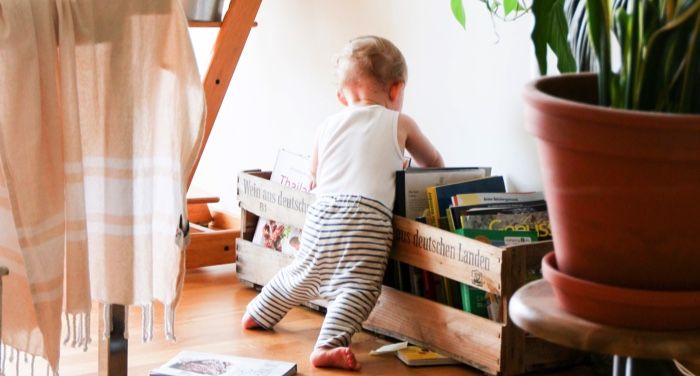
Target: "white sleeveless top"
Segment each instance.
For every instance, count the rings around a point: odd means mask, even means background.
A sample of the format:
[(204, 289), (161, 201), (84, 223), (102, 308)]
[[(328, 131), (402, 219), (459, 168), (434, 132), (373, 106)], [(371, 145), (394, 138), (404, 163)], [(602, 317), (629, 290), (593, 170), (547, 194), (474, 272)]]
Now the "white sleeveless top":
[(377, 200), (389, 208), (393, 208), (395, 196), (395, 171), (402, 169), (403, 155), (397, 142), (397, 130), (399, 113), (379, 105), (350, 106), (326, 119), (321, 125), (317, 135), (318, 161), (316, 179), (317, 185), (314, 192), (318, 195), (354, 194)]

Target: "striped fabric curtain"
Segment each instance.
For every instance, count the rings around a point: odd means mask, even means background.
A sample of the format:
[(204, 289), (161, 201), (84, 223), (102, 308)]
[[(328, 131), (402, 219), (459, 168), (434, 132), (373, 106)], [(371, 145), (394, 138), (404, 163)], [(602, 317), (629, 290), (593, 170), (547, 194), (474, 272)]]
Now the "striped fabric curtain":
[(143, 340), (151, 338), (152, 302), (161, 301), (165, 307), (167, 336), (173, 339), (173, 312), (184, 276), (183, 253), (187, 238), (186, 183), (203, 135), (204, 96), (180, 0), (0, 0), (0, 263), (11, 270), (4, 282), (0, 368), (18, 367), (19, 359), (43, 357), (57, 373), (61, 341), (85, 348), (90, 340), (90, 312), (93, 302), (141, 306), (144, 319)]

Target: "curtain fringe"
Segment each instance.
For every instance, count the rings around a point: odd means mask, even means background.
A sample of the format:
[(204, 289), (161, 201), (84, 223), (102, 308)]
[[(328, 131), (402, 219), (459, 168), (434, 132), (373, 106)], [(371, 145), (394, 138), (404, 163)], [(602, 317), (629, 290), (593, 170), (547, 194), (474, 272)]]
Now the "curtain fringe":
[(166, 339), (172, 342), (176, 342), (176, 338), (174, 333), (174, 329), (175, 315), (174, 310), (171, 304), (166, 304), (165, 307), (165, 313), (164, 311), (165, 317), (164, 316), (165, 335)]
[(103, 327), (102, 340), (109, 340), (112, 329), (112, 319), (111, 304), (103, 304), (103, 323), (104, 323)]
[(71, 328), (69, 315), (71, 315), (69, 313), (65, 313), (66, 331), (66, 335), (62, 343), (64, 344), (62, 345), (67, 345), (68, 342), (71, 336)]
[(63, 345), (68, 345), (70, 341), (70, 346), (75, 348), (76, 347), (81, 348), (86, 352), (88, 344), (91, 343), (90, 330), (90, 313), (86, 312), (80, 313), (65, 313), (66, 333), (63, 341)]
[(123, 338), (128, 340), (129, 336), (129, 307), (128, 305), (124, 307), (125, 312), (124, 313), (124, 325)]
[(83, 343), (83, 351), (87, 351), (88, 346), (92, 341), (90, 333), (91, 333), (90, 327), (91, 329), (90, 322), (91, 315), (88, 311), (88, 313), (85, 313), (85, 328), (86, 334), (85, 339)]
[[(34, 376), (36, 371), (36, 360), (38, 356), (18, 349), (4, 343), (5, 342), (0, 342), (0, 375), (10, 375), (10, 369), (14, 367), (15, 375), (20, 375), (21, 371), (29, 370), (31, 375)], [(51, 369), (47, 361), (47, 374), (48, 376)], [(57, 376), (57, 372), (53, 372), (53, 375)], [(20, 365), (23, 362), (25, 366)]]
[[(92, 341), (90, 334), (90, 313), (64, 313), (65, 328), (64, 345), (81, 348), (85, 352)], [(0, 376), (8, 375), (8, 368), (14, 366), (16, 374), (19, 375), (22, 356), (26, 365), (31, 369), (32, 376), (35, 374), (37, 355), (22, 351), (0, 341)], [(140, 305), (141, 311), (141, 319), (142, 339), (144, 343), (153, 340), (154, 307), (152, 303)], [(168, 341), (176, 342), (174, 331), (175, 313), (172, 304), (164, 305), (164, 318), (165, 336)], [(103, 339), (108, 340), (113, 327), (112, 322), (111, 306), (104, 303), (102, 312), (104, 321)], [(124, 338), (128, 339), (128, 309), (125, 313), (125, 323)], [(59, 376), (47, 362), (46, 369), (46, 375)]]
[(141, 306), (142, 312), (142, 342), (145, 343), (151, 341), (153, 337), (153, 304), (149, 303)]

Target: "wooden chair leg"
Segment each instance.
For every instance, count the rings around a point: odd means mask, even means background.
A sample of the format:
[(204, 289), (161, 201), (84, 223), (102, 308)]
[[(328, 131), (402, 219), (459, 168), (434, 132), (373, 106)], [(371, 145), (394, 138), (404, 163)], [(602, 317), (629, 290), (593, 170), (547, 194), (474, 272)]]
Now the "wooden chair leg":
[[(127, 376), (128, 370), (128, 341), (124, 336), (126, 327), (125, 326), (126, 307), (122, 305), (110, 305), (111, 314), (112, 315), (110, 337), (107, 339), (103, 339), (101, 334), (98, 347), (99, 357), (99, 376)], [(110, 325), (110, 323), (105, 323), (103, 319), (100, 319), (100, 329), (99, 333), (102, 333), (102, 328), (106, 325)]]
[(2, 339), (2, 277), (8, 274), (9, 272), (8, 268), (3, 266), (0, 266), (0, 339)]

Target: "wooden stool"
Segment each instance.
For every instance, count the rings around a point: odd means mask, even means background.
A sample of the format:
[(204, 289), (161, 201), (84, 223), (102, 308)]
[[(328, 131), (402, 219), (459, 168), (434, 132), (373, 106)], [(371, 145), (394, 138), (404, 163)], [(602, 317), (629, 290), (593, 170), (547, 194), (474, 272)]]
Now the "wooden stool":
[(680, 375), (671, 359), (691, 359), (700, 357), (700, 330), (686, 331), (652, 331), (614, 327), (596, 323), (580, 318), (562, 310), (555, 298), (550, 284), (542, 279), (529, 283), (516, 291), (509, 303), (509, 313), (512, 320), (516, 325), (535, 336), (557, 344), (586, 351), (613, 354), (613, 375)]

